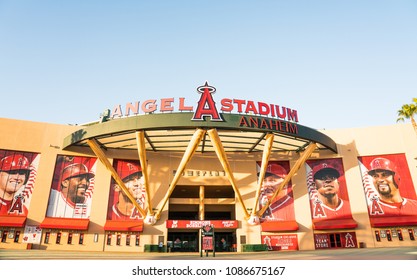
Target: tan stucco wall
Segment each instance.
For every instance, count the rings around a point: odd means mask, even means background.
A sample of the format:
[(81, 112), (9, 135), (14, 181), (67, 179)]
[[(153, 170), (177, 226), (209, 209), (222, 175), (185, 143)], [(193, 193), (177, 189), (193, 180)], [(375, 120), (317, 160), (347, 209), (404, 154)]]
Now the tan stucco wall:
[[(370, 226), (357, 156), (405, 153), (415, 188), (417, 181), (416, 167), (417, 147), (417, 138), (410, 124), (397, 124), (392, 126), (328, 130), (321, 131), (329, 136), (338, 144), (338, 153), (336, 154), (328, 150), (315, 151), (310, 158), (342, 158), (353, 217), (360, 225), (355, 230), (358, 242), (364, 242), (367, 247), (402, 246), (415, 245), (412, 241), (396, 242), (375, 242), (373, 230)], [(8, 119), (0, 119), (3, 135), (0, 139), (0, 149), (41, 153), (34, 190), (26, 225), (39, 225), (45, 216), (56, 157), (60, 154), (90, 156), (95, 156), (88, 147), (79, 154), (61, 150), (63, 138), (80, 128), (78, 126), (60, 125)], [(34, 248), (53, 250), (120, 251), (144, 251), (144, 244), (157, 244), (159, 235), (168, 238), (165, 222), (168, 216), (168, 203), (166, 204), (160, 220), (153, 226), (145, 226), (141, 235), (139, 247), (113, 246), (106, 246), (103, 227), (106, 221), (107, 207), (111, 177), (109, 172), (102, 163), (98, 161), (96, 172), (96, 180), (89, 228), (85, 235), (84, 245), (50, 244), (34, 245)], [(173, 177), (173, 170), (176, 170), (181, 160), (182, 154), (148, 152), (147, 157), (153, 208), (158, 209)], [(304, 164), (292, 178), (296, 219), (300, 227), (297, 232), (300, 250), (314, 250), (313, 233), (308, 194), (306, 184), (306, 174)], [(238, 187), (246, 208), (253, 208), (257, 184), (256, 169), (256, 161), (261, 161), (263, 156), (259, 153), (252, 154), (227, 154)], [(242, 205), (236, 200), (235, 207), (239, 228), (235, 231), (239, 248), (240, 236), (245, 236), (248, 244), (261, 244), (261, 226), (251, 226), (246, 222)], [(196, 154), (187, 165), (187, 169), (202, 170), (223, 170), (222, 166), (214, 154)], [(186, 176), (179, 180), (178, 185), (231, 185), (226, 176), (209, 177), (205, 176)], [(138, 152), (114, 151), (106, 151), (106, 156), (112, 162), (113, 158), (124, 159), (138, 159)], [(272, 154), (270, 160), (289, 160), (292, 167), (300, 155), (284, 152)], [(0, 243), (0, 248), (26, 248), (26, 244), (8, 239), (6, 243)], [(94, 234), (99, 234), (98, 242), (94, 242)], [(122, 234), (122, 242), (126, 236)]]

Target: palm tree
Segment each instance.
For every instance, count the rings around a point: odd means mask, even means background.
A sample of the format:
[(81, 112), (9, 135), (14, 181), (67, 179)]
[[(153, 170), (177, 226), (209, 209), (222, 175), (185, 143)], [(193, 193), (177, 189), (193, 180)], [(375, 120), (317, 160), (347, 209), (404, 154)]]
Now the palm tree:
[(414, 120), (414, 115), (417, 114), (417, 98), (413, 98), (413, 103), (409, 104), (404, 104), (401, 109), (397, 111), (398, 117), (397, 122), (403, 121), (406, 119), (410, 119), (413, 127), (417, 134), (417, 124), (415, 118)]

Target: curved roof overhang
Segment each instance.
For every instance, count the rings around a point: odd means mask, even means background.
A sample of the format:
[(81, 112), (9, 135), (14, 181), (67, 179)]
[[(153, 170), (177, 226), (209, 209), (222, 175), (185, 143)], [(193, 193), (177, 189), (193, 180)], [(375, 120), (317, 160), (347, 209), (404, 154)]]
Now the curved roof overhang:
[[(267, 134), (274, 134), (274, 140), (272, 145), (271, 152), (288, 151), (294, 151), (298, 152), (304, 150), (310, 142), (316, 142), (318, 149), (329, 149), (337, 154), (337, 144), (328, 136), (314, 129), (296, 123), (253, 115), (227, 114), (221, 114), (223, 121), (212, 121), (207, 118), (203, 121), (195, 121), (191, 112), (182, 113), (148, 114), (116, 119), (85, 126), (64, 138), (63, 149), (70, 150), (75, 147), (83, 146), (88, 147), (87, 139), (95, 139), (102, 149), (128, 149), (137, 150), (136, 131), (144, 131), (146, 140), (145, 147), (147, 151), (159, 151), (184, 152), (196, 128), (209, 129), (216, 129), (226, 152), (262, 152)], [(214, 152), (214, 146), (204, 137), (196, 151), (201, 152)]]
[[(222, 114), (221, 120), (213, 121), (207, 117), (203, 120), (193, 120), (193, 113), (171, 113), (167, 114), (153, 114), (122, 118), (84, 126), (64, 139), (63, 149), (70, 150), (75, 147), (90, 147), (100, 160), (104, 164), (123, 191), (145, 219), (145, 224), (154, 224), (159, 218), (166, 204), (187, 164), (195, 152), (215, 152), (223, 167), (236, 195), (238, 201), (249, 223), (254, 224), (258, 223), (259, 219), (273, 200), (300, 167), (316, 149), (329, 149), (337, 153), (336, 143), (328, 136), (316, 130), (295, 123), (253, 115)], [(147, 168), (146, 151), (163, 152), (184, 152), (183, 157), (160, 205), (156, 213), (153, 209), (151, 196), (149, 190), (149, 182)], [(262, 160), (254, 206), (249, 214), (242, 198), (227, 157), (226, 152), (262, 152)], [(119, 149), (137, 150), (143, 175), (147, 202), (147, 211), (140, 206), (132, 196), (106, 156), (104, 150)], [(262, 209), (257, 210), (257, 202), (271, 152), (288, 151), (303, 152), (268, 202)]]

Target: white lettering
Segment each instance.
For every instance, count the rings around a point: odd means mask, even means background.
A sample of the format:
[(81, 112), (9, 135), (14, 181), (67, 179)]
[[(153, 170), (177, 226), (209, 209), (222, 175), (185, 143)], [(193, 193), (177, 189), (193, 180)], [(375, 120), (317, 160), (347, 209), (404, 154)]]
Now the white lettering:
[[(298, 122), (298, 112), (296, 110), (279, 105), (269, 104), (262, 102), (256, 102), (249, 100), (233, 99), (225, 98), (220, 101), (221, 106), (220, 110), (223, 112), (228, 113), (236, 112), (240, 114), (248, 114), (287, 120), (291, 122)], [(184, 96), (177, 99), (170, 97), (172, 98), (162, 98), (158, 100), (154, 99), (146, 100), (141, 103), (139, 101), (129, 102), (124, 106), (124, 113), (122, 106), (119, 104), (113, 107), (113, 111), (111, 112), (110, 119), (112, 119), (137, 115), (141, 113), (145, 114), (171, 112), (195, 111), (194, 106), (187, 106)]]

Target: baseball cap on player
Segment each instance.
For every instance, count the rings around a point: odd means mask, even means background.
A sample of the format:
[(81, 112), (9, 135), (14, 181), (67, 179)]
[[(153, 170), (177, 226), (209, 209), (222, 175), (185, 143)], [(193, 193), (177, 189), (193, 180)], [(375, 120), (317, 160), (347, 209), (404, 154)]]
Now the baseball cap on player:
[(135, 164), (130, 162), (124, 162), (124, 161), (119, 163), (117, 168), (117, 172), (123, 181), (125, 182), (130, 180), (130, 178), (136, 175), (140, 177), (142, 176), (142, 172), (138, 165)]
[(64, 168), (62, 172), (61, 181), (62, 181), (75, 177), (85, 175), (87, 176), (87, 180), (89, 180), (95, 176), (95, 174), (91, 172), (89, 172), (87, 167), (84, 164), (80, 163), (72, 163), (74, 164), (70, 164), (65, 167)]
[(340, 173), (339, 172), (333, 165), (326, 163), (321, 163), (313, 167), (313, 171), (312, 171), (314, 180), (315, 179), (319, 179), (326, 175), (335, 176), (333, 177), (338, 178), (340, 177)]
[[(285, 178), (287, 176), (287, 172), (285, 169), (285, 168), (278, 164), (270, 164), (272, 163), (268, 164), (266, 169), (265, 178), (271, 176), (277, 176), (281, 178)], [(259, 173), (258, 171), (258, 175), (259, 177)]]
[(395, 182), (399, 182), (400, 178), (396, 168), (395, 164), (389, 160), (385, 158), (378, 157), (378, 158), (373, 159), (370, 164), (370, 169), (368, 170), (368, 174), (372, 176), (378, 171), (388, 171), (395, 176), (394, 177)]
[(21, 154), (17, 154), (13, 155), (7, 156), (2, 159), (0, 163), (0, 171), (5, 172), (17, 172), (22, 173), (26, 175), (24, 184), (26, 184), (28, 180), (30, 172), (30, 166), (29, 161), (26, 157)]

